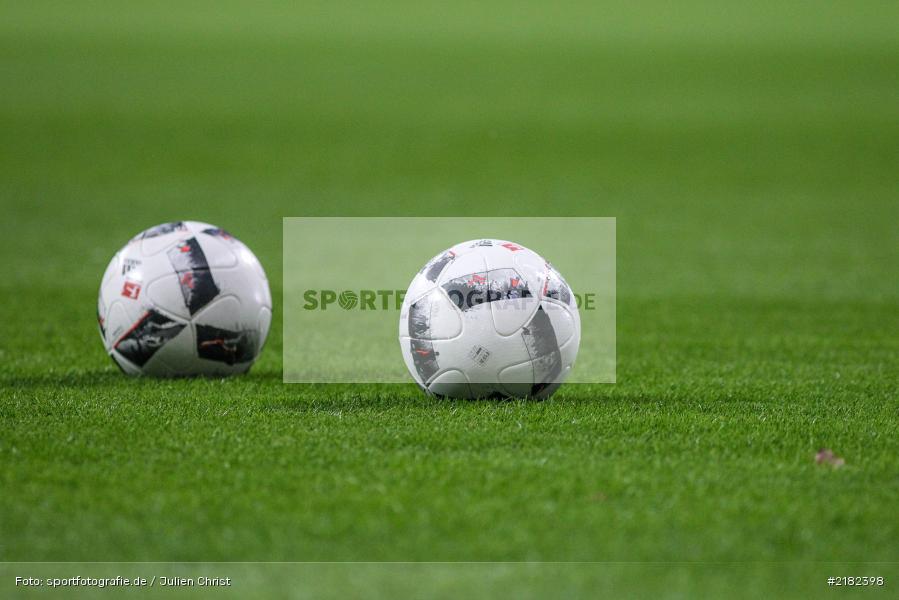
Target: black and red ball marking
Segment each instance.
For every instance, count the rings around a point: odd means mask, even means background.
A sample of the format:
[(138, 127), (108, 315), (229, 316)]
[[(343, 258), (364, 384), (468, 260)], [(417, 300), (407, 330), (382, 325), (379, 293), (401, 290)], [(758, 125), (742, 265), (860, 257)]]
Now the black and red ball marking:
[(549, 316), (540, 305), (530, 322), (522, 330), (522, 336), (534, 369), (534, 384), (531, 390), (531, 396), (537, 395), (547, 390), (551, 386), (558, 386), (555, 382), (561, 373), (562, 367), (562, 358), (555, 331)]
[(229, 241), (236, 241), (236, 238), (227, 231), (221, 228), (215, 227), (210, 227), (201, 231), (208, 235), (225, 239)]
[(155, 226), (146, 230), (135, 236), (132, 241), (152, 238), (178, 231), (187, 231), (186, 225), (181, 221), (176, 221)]
[(154, 310), (150, 309), (115, 343), (114, 348), (120, 355), (139, 367), (143, 367), (158, 350), (183, 330), (186, 325), (173, 320)]
[(471, 274), (453, 279), (445, 283), (441, 286), (453, 303), (464, 312), (482, 304), (504, 300), (512, 300), (532, 297), (528, 284), (513, 268), (502, 268), (484, 272)]
[(438, 277), (446, 267), (449, 264), (456, 258), (456, 254), (451, 249), (431, 261), (422, 269), (422, 273), (424, 273), (427, 280), (432, 281), (437, 281)]
[(412, 338), (410, 340), (410, 348), (412, 355), (414, 365), (422, 381), (426, 383), (436, 374), (439, 369), (437, 361), (437, 354), (430, 340), (423, 340)]
[(213, 278), (205, 255), (196, 238), (189, 238), (169, 250), (167, 254), (178, 278), (182, 294), (186, 305), (191, 315), (195, 313), (218, 295), (220, 291)]
[(97, 318), (99, 329), (102, 337), (105, 341), (105, 335), (106, 331), (105, 324), (105, 320), (101, 314), (99, 306), (97, 308)]
[(427, 384), (432, 376), (438, 372), (437, 354), (430, 339), (431, 315), (433, 298), (432, 294), (440, 292), (433, 290), (410, 305), (408, 317), (408, 326), (410, 338), (410, 349), (413, 363), (422, 382)]
[(205, 325), (196, 325), (198, 355), (202, 358), (232, 365), (251, 361), (255, 358), (258, 348), (258, 337), (256, 332), (248, 330), (244, 331), (232, 331)]
[(570, 305), (573, 295), (567, 283), (558, 271), (553, 268), (549, 263), (546, 263), (546, 277), (543, 289), (543, 296), (549, 298), (555, 299)]

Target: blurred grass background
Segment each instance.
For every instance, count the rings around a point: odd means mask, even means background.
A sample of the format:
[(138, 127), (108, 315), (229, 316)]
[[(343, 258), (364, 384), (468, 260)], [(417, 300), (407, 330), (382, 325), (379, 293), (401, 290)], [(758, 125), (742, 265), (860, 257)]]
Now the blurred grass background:
[[(897, 560), (897, 403), (899, 112), (899, 5), (894, 2), (618, 3), (84, 2), (1, 2), (0, 16), (0, 247), (4, 261), (0, 315), (0, 474), (0, 556), (5, 560)], [(130, 236), (152, 224), (182, 218), (209, 221), (229, 229), (258, 253), (280, 298), (281, 217), (312, 215), (533, 215), (618, 217), (618, 385), (568, 388), (545, 404), (438, 403), (401, 388), (307, 388), (280, 384), (280, 313), (264, 355), (250, 377), (226, 382), (135, 382), (122, 379), (102, 351), (93, 323), (96, 291), (105, 263)], [(846, 457), (847, 467), (832, 472), (816, 467), (811, 456), (822, 445)]]

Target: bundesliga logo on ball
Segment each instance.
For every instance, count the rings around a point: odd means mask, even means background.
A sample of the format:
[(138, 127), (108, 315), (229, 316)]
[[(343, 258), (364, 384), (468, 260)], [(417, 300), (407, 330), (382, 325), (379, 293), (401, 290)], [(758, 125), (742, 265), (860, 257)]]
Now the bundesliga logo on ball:
[(580, 338), (580, 319), (576, 298), (563, 278), (550, 264), (536, 253), (518, 244), (499, 240), (479, 240), (458, 244), (429, 261), (414, 279), (405, 295), (399, 323), (399, 340), (406, 365), (417, 384), (430, 394), (458, 398), (525, 397), (545, 398), (553, 394), (569, 374), (577, 354)]
[(271, 319), (272, 301), (264, 270), (252, 252), (242, 243), (222, 229), (205, 223), (187, 221), (163, 224), (140, 233), (114, 256), (103, 277), (98, 300), (98, 324), (105, 348), (116, 364), (127, 374), (165, 376), (212, 375), (220, 376), (246, 372), (256, 359), (266, 339)]

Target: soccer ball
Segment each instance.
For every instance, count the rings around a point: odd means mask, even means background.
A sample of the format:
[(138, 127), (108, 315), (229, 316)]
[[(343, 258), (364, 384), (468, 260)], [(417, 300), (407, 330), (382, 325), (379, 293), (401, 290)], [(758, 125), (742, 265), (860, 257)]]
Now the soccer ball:
[(434, 257), (414, 278), (404, 298), (399, 325), (399, 338), (403, 356), (411, 375), (422, 389), (434, 395), (456, 398), (550, 397), (567, 377), (575, 361), (580, 339), (580, 322), (576, 299), (562, 276), (538, 254), (516, 243), (489, 239), (463, 242)]
[(210, 375), (221, 376), (247, 372), (256, 359), (266, 339), (272, 317), (272, 301), (266, 276), (260, 263), (247, 247), (224, 230), (205, 223), (185, 221), (162, 224), (140, 233), (115, 255), (103, 275), (98, 299), (98, 324), (105, 349), (119, 367), (128, 375), (174, 376)]

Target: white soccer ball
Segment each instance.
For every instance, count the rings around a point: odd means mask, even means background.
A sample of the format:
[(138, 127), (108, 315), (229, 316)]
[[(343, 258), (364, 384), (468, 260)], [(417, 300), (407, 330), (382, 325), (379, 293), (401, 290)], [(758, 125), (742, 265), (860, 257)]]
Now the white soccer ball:
[(267, 337), (272, 315), (272, 301), (265, 272), (254, 254), (242, 243), (222, 229), (205, 223), (185, 221), (162, 224), (140, 233), (115, 255), (103, 275), (98, 299), (98, 322), (105, 349), (119, 367), (128, 375), (174, 376), (210, 375), (221, 376), (247, 372), (257, 357)]
[(573, 367), (580, 340), (580, 318), (574, 294), (560, 274), (538, 254), (516, 243), (490, 239), (462, 242), (438, 255), (428, 262), (410, 284), (401, 310), (399, 338), (403, 356), (412, 377), (427, 393), (454, 398), (523, 397), (546, 398), (556, 391)]

